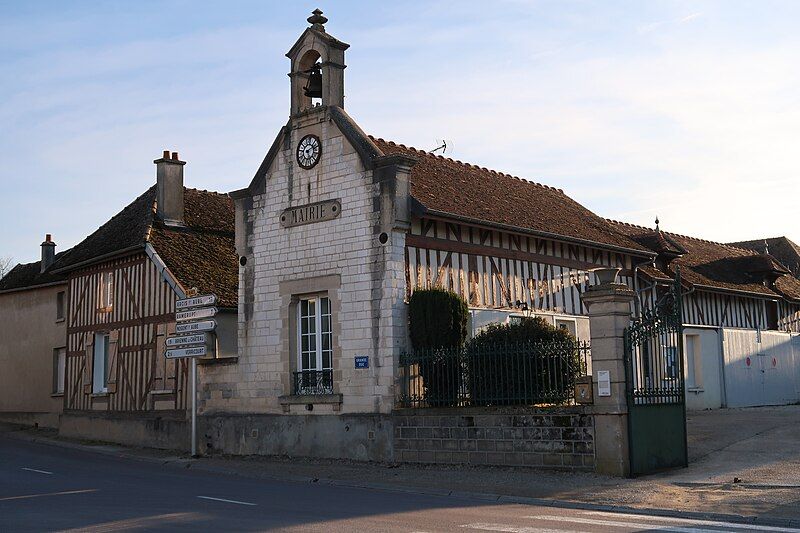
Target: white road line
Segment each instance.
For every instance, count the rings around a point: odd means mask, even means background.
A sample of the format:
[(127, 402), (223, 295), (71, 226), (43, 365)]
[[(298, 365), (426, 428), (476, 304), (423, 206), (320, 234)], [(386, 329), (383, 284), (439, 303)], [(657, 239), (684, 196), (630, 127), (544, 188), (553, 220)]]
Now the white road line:
[(53, 472), (52, 472), (41, 470), (30, 468), (23, 467), (20, 469), (27, 471), (39, 473), (49, 475), (53, 475)]
[(26, 495), (15, 496), (0, 498), (0, 501), (4, 501), (22, 499), (27, 499), (39, 497), (57, 496), (64, 495), (80, 494), (84, 493), (97, 492), (98, 489), (86, 489), (84, 490), (80, 490), (66, 491), (51, 493), (38, 494)]
[[(639, 528), (651, 531), (668, 531), (678, 533), (719, 533), (720, 529), (711, 529), (699, 527), (683, 527), (679, 525), (674, 525), (666, 524), (662, 525), (650, 523), (638, 522), (627, 522), (584, 518), (563, 516), (551, 516), (544, 515), (540, 516), (527, 516), (527, 518), (545, 521), (552, 521), (611, 527), (630, 528)], [(740, 529), (748, 530), (750, 526), (743, 524), (736, 524), (730, 523), (729, 527)], [(616, 517), (624, 519), (625, 515), (621, 513)]]
[(710, 526), (721, 527), (746, 529), (752, 531), (767, 531), (787, 533), (800, 533), (800, 529), (771, 526), (763, 526), (755, 524), (747, 524), (697, 519), (691, 519), (675, 517), (654, 516), (623, 513), (616, 513), (597, 511), (585, 511), (581, 514), (587, 515), (619, 517), (628, 517), (653, 521), (667, 522), (690, 525)]
[(525, 526), (514, 526), (505, 524), (487, 523), (473, 523), (458, 526), (463, 528), (506, 533), (584, 533), (584, 532), (572, 530), (553, 529)]
[(197, 496), (197, 498), (203, 499), (223, 502), (249, 506), (255, 506), (258, 505), (254, 503), (232, 500), (219, 498), (204, 496)]

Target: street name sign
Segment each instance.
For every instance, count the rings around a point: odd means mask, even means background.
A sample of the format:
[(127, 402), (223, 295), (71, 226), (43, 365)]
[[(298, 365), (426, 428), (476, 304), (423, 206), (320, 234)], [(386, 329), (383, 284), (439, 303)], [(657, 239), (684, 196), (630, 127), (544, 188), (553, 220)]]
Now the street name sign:
[(175, 317), (177, 322), (206, 318), (210, 318), (216, 316), (218, 309), (215, 307), (208, 307), (206, 308), (201, 308), (178, 312), (175, 313)]
[(217, 324), (215, 320), (203, 320), (203, 321), (183, 323), (176, 323), (175, 334), (202, 332), (213, 332), (216, 328)]
[(175, 305), (176, 311), (184, 311), (192, 308), (214, 306), (217, 301), (217, 297), (213, 293), (208, 295), (203, 295), (177, 300)]
[(193, 347), (170, 349), (165, 351), (165, 357), (169, 359), (184, 358), (189, 358), (205, 356), (208, 353), (206, 345)]
[(205, 333), (199, 333), (197, 334), (193, 334), (180, 336), (170, 337), (166, 339), (166, 346), (171, 347), (184, 347), (192, 345), (205, 344), (212, 344), (211, 334)]

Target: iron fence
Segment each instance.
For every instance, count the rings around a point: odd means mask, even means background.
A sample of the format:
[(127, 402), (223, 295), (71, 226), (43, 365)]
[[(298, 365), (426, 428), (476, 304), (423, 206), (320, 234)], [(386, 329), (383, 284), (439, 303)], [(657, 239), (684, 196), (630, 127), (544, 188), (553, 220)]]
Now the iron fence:
[(293, 394), (298, 395), (308, 395), (333, 394), (333, 374), (332, 370), (306, 370), (293, 373)]
[(547, 404), (560, 405), (573, 403), (575, 379), (590, 372), (590, 346), (588, 342), (558, 342), (525, 342), (455, 348), (427, 349), (403, 353), (400, 362), (400, 380), (401, 388), (399, 403), (402, 407), (496, 406)]

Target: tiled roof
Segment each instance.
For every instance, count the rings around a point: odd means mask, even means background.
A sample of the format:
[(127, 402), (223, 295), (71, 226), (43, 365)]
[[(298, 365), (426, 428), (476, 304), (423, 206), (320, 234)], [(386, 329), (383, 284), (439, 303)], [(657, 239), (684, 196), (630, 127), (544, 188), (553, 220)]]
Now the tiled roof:
[(596, 243), (608, 247), (646, 253), (649, 249), (630, 239), (601, 217), (596, 215), (566, 195), (562, 190), (484, 168), (447, 158), (378, 138), (369, 138), (385, 154), (403, 154), (417, 159), (410, 173), (411, 194), (427, 211), (528, 230), (536, 233), (564, 237), (571, 240)]
[(798, 245), (786, 237), (776, 237), (764, 239), (729, 243), (733, 246), (753, 250), (760, 253), (764, 253), (768, 249), (770, 254), (778, 260), (792, 272), (794, 276), (800, 278), (800, 245)]
[[(41, 268), (41, 261), (24, 264), (18, 264), (7, 273), (0, 281), (0, 292), (25, 288), (32, 288), (38, 286), (62, 282), (66, 280), (65, 274), (53, 274), (52, 267), (43, 273), (40, 272)], [(63, 252), (55, 256), (57, 261)]]
[(185, 227), (167, 226), (156, 215), (156, 186), (153, 186), (81, 242), (58, 259), (52, 268), (61, 272), (77, 268), (81, 265), (146, 245), (150, 243), (183, 287), (187, 289), (195, 287), (202, 293), (211, 292), (217, 294), (221, 307), (233, 307), (237, 306), (238, 264), (234, 244), (234, 204), (228, 195), (184, 187)]
[[(647, 275), (656, 279), (663, 279), (664, 274), (673, 279), (676, 266), (680, 266), (682, 279), (689, 284), (731, 290), (742, 291), (767, 296), (784, 295), (794, 299), (800, 298), (800, 283), (787, 273), (786, 269), (771, 256), (725, 244), (661, 231), (664, 238), (686, 251), (683, 255), (671, 261), (666, 272), (650, 267), (641, 270)], [(654, 242), (655, 229), (614, 221), (609, 221), (631, 238), (640, 242), (645, 242), (649, 239)], [(780, 275), (776, 284), (778, 292), (771, 289), (762, 282), (762, 275), (772, 271), (776, 276)]]

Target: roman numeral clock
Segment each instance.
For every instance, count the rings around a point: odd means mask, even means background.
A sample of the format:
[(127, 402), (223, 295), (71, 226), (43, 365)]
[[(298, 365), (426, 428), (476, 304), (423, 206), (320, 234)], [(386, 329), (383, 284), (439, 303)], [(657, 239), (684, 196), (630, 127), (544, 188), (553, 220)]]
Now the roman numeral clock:
[(300, 141), (297, 148), (297, 161), (300, 166), (305, 169), (311, 169), (319, 162), (321, 154), (321, 140), (315, 135), (305, 135)]

